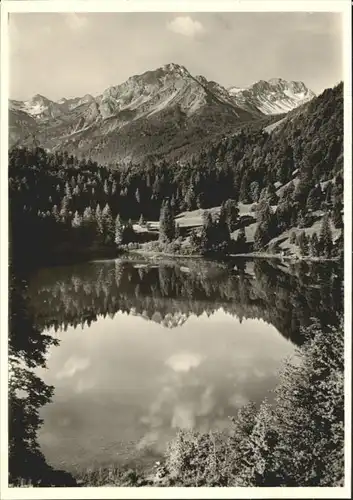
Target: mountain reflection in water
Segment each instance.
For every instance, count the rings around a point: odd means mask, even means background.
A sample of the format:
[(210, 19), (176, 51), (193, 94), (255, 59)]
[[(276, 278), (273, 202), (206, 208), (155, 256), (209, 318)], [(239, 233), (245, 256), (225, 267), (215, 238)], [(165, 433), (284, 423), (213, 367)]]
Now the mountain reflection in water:
[[(159, 457), (178, 428), (203, 430), (228, 428), (228, 416), (235, 415), (237, 409), (249, 400), (259, 402), (275, 388), (281, 362), (303, 341), (299, 328), (317, 318), (325, 324), (335, 324), (342, 313), (342, 271), (339, 266), (298, 264), (294, 266), (274, 265), (264, 261), (217, 264), (203, 261), (175, 262), (152, 264), (141, 261), (117, 260), (38, 270), (31, 278), (27, 292), (27, 317), (33, 318), (36, 329), (53, 341), (44, 343), (43, 350), (47, 368), (40, 368), (40, 360), (33, 358), (34, 376), (47, 386), (55, 388), (51, 405), (38, 404), (43, 423), (38, 432), (38, 442), (47, 462), (56, 468), (67, 470), (125, 462), (151, 463)], [(12, 354), (25, 356), (26, 350), (14, 342)]]

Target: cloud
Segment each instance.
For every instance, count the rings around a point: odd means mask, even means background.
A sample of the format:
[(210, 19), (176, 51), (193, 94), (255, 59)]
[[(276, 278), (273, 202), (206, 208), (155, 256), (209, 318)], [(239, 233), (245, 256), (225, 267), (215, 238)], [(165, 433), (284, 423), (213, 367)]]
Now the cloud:
[(175, 18), (171, 21), (167, 23), (167, 29), (176, 33), (192, 38), (203, 33), (205, 30), (203, 25), (198, 21), (193, 19), (189, 16), (180, 16)]
[(74, 12), (73, 12), (66, 15), (65, 21), (68, 27), (73, 31), (80, 31), (84, 30), (87, 26), (88, 22), (87, 18), (81, 15)]
[(197, 354), (185, 352), (186, 353), (181, 353), (173, 355), (166, 360), (166, 364), (176, 372), (188, 372), (190, 369), (198, 367), (202, 360), (201, 356)]
[(57, 374), (57, 379), (70, 378), (72, 377), (78, 372), (86, 370), (90, 365), (90, 362), (88, 358), (70, 357), (65, 363), (62, 370)]

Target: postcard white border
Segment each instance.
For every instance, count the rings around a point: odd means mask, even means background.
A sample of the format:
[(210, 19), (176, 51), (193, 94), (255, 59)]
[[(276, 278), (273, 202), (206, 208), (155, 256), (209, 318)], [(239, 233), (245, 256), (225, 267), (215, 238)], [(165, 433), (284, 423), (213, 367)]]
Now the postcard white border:
[[(16, 499), (52, 499), (73, 498), (77, 499), (116, 498), (292, 498), (350, 498), (351, 484), (351, 365), (352, 343), (351, 337), (352, 319), (352, 174), (352, 141), (352, 86), (351, 75), (352, 61), (351, 38), (351, 6), (349, 0), (211, 0), (70, 0), (54, 0), (20, 1), (3, 0), (1, 7), (1, 175), (0, 193), (1, 199), (0, 211), (1, 231), (1, 409), (1, 483), (0, 498), (5, 500)], [(345, 376), (346, 384), (345, 397), (346, 465), (346, 485), (342, 488), (167, 488), (110, 488), (8, 488), (7, 483), (8, 444), (7, 435), (7, 399), (8, 375), (7, 371), (8, 285), (8, 180), (7, 172), (8, 152), (8, 14), (18, 12), (169, 12), (338, 12), (342, 13), (343, 30), (344, 88), (344, 215), (345, 258), (344, 271), (345, 295)]]

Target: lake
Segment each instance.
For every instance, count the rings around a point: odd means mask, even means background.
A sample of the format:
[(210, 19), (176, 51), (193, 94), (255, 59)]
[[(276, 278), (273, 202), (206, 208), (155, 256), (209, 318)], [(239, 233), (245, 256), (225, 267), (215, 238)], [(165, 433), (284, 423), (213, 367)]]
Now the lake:
[[(26, 291), (26, 309), (34, 323), (35, 346), (18, 349), (19, 356), (27, 362), (40, 383), (53, 388), (52, 396), (37, 406), (43, 422), (37, 433), (39, 447), (47, 462), (54, 467), (69, 471), (119, 464), (141, 464), (149, 467), (162, 456), (167, 444), (180, 429), (209, 430), (229, 430), (231, 417), (248, 401), (259, 403), (266, 397), (271, 401), (283, 360), (294, 353), (295, 347), (303, 342), (301, 330), (315, 318), (325, 323), (334, 323), (342, 313), (342, 269), (337, 265), (299, 263), (294, 265), (265, 261), (239, 261), (219, 263), (190, 259), (182, 261), (163, 260), (156, 263), (137, 258), (102, 261), (41, 269), (31, 274)], [(46, 368), (40, 367), (38, 350), (46, 360)]]

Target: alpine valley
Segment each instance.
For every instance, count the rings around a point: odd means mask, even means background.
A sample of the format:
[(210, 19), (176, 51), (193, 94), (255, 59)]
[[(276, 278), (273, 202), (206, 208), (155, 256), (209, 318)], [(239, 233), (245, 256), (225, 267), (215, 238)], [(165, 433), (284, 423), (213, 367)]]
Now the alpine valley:
[(28, 101), (10, 101), (9, 200), (10, 307), (9, 316), (9, 482), (11, 486), (201, 486), (340, 487), (345, 483), (344, 438), (343, 221), (343, 81), (316, 96), (301, 82), (276, 78), (257, 82), (245, 89), (234, 86), (227, 89), (174, 63), (134, 77), (97, 95), (52, 100), (38, 94)]

